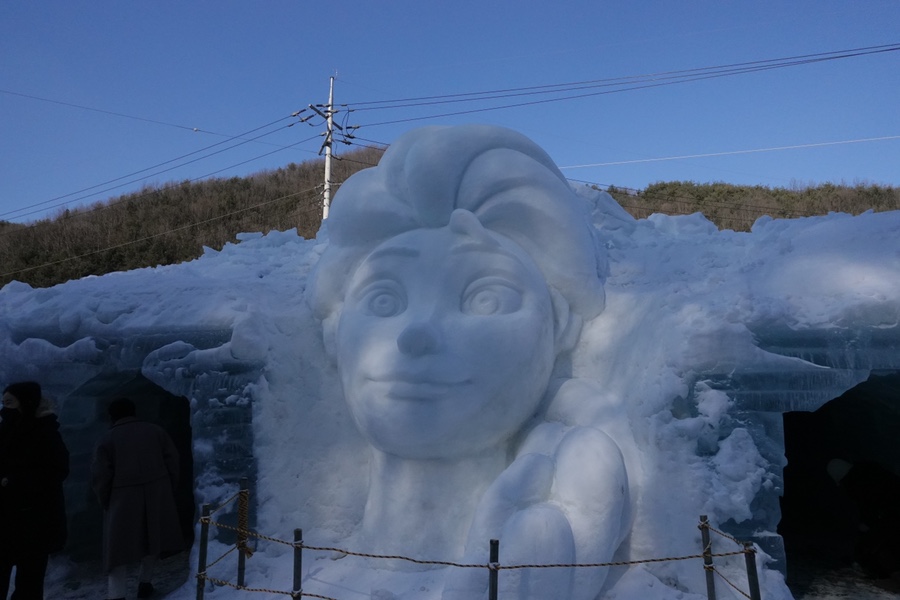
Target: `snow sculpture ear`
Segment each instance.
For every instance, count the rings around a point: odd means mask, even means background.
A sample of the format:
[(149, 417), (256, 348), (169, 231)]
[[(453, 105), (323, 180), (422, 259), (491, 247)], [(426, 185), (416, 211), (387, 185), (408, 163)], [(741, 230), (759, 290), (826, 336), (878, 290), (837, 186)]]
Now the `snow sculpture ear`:
[(554, 311), (555, 341), (555, 349), (557, 355), (567, 352), (573, 349), (579, 338), (583, 322), (580, 316), (572, 312), (568, 301), (552, 286), (548, 286)]

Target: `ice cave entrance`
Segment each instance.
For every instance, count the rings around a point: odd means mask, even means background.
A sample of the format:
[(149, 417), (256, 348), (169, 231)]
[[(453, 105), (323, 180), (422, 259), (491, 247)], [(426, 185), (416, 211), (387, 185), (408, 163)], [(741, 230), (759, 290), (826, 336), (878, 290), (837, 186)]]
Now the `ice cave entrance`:
[(184, 397), (175, 396), (156, 385), (139, 373), (117, 372), (97, 376), (67, 396), (61, 408), (62, 433), (70, 451), (71, 473), (66, 482), (66, 498), (69, 515), (69, 541), (66, 552), (75, 560), (88, 560), (100, 558), (102, 550), (102, 512), (90, 486), (90, 466), (94, 444), (109, 426), (106, 406), (117, 397), (129, 397), (135, 402), (138, 418), (158, 424), (168, 432), (178, 449), (180, 461), (180, 472), (176, 495), (182, 527), (188, 541), (192, 541), (195, 512), (193, 493), (194, 469), (192, 451), (192, 435), (189, 401)]
[(841, 569), (856, 564), (871, 577), (884, 579), (900, 569), (900, 444), (900, 373), (875, 375), (813, 412), (789, 412), (784, 414), (785, 453), (788, 463), (784, 470), (784, 493), (781, 504), (782, 516), (778, 531), (783, 536), (787, 558), (788, 581), (798, 582), (808, 570)]

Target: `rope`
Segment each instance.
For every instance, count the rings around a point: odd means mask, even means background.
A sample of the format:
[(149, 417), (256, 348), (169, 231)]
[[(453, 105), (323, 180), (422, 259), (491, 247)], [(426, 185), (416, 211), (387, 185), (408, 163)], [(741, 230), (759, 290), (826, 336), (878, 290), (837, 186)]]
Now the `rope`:
[(389, 555), (362, 553), (334, 547), (325, 547), (308, 545), (302, 542), (298, 545), (302, 548), (315, 551), (334, 552), (357, 557), (391, 560), (401, 560), (417, 564), (426, 565), (433, 565), (448, 566), (462, 568), (489, 568), (489, 565), (483, 564), (464, 564), (447, 561), (429, 560), (416, 559), (400, 555)]
[[(656, 563), (741, 555), (754, 550), (743, 546), (741, 550), (723, 553), (711, 553), (711, 541), (702, 553), (683, 556), (597, 563), (522, 564), (505, 565), (495, 562), (484, 564), (458, 563), (450, 561), (423, 560), (401, 555), (388, 555), (358, 552), (336, 547), (308, 545), (302, 542), (290, 542), (277, 538), (264, 535), (249, 529), (249, 490), (241, 490), (216, 510), (240, 497), (238, 516), (239, 526), (236, 527), (213, 521), (209, 516), (199, 518), (202, 523), (238, 532), (238, 543), (196, 575), (197, 579), (243, 591), (284, 595), (294, 598), (308, 597), (323, 600), (338, 600), (327, 596), (305, 593), (301, 591), (291, 592), (266, 588), (249, 588), (207, 576), (207, 570), (219, 562), (236, 549), (251, 555), (252, 551), (247, 545), (248, 538), (252, 537), (300, 549), (324, 552), (332, 552), (357, 557), (390, 560), (400, 560), (422, 565), (434, 565), (461, 568), (480, 568), (495, 572), (502, 570), (550, 568), (596, 568)], [(704, 569), (713, 571), (731, 587), (748, 600), (752, 600), (750, 596), (725, 577), (711, 564), (704, 565)], [(707, 523), (701, 523), (700, 528), (707, 527), (720, 535), (740, 544), (734, 537), (711, 527)]]
[(312, 593), (298, 592), (279, 590), (264, 588), (256, 588), (242, 587), (227, 581), (207, 576), (208, 575), (198, 573), (197, 578), (203, 580), (208, 581), (214, 584), (252, 593), (266, 593), (284, 595), (290, 596), (292, 598), (299, 598), (303, 597), (316, 598), (322, 600), (338, 600), (335, 598)]
[(232, 552), (238, 548), (235, 546), (233, 546), (218, 558), (212, 562), (206, 565), (206, 570), (209, 570), (213, 566), (222, 560)]
[[(438, 565), (462, 568), (486, 568), (490, 570), (507, 570), (531, 568), (591, 568), (617, 566), (625, 566), (648, 563), (676, 561), (703, 558), (703, 554), (686, 556), (600, 563), (575, 563), (502, 565), (498, 563), (480, 564), (464, 564), (447, 561), (425, 560), (415, 559), (400, 555), (389, 555), (371, 554), (349, 551), (341, 548), (312, 546), (300, 543), (302, 548), (317, 551), (336, 552), (352, 556), (368, 558), (401, 560), (426, 565)], [(743, 554), (743, 550), (735, 552), (712, 555), (720, 557)]]
[(226, 500), (221, 504), (213, 510), (210, 511), (209, 515), (211, 516), (220, 510), (226, 507), (238, 497), (242, 493), (239, 491)]
[[(734, 537), (709, 525), (708, 522), (705, 525), (708, 530), (714, 532), (723, 537), (732, 541), (738, 545), (743, 547), (743, 543), (738, 540)], [(700, 525), (701, 529), (704, 525), (702, 524)]]
[[(505, 570), (531, 568), (571, 568), (625, 566), (630, 566), (640, 564), (678, 561), (702, 558), (704, 558), (704, 554), (697, 554), (677, 557), (657, 558), (639, 560), (599, 563), (548, 564), (541, 565), (537, 564), (505, 565), (501, 565), (496, 568), (499, 570)], [(714, 557), (723, 557), (744, 554), (744, 551), (737, 551), (733, 552), (708, 555)]]
[(717, 575), (731, 587), (737, 592), (749, 600), (752, 600), (751, 596), (739, 588), (732, 582), (728, 579), (712, 565), (709, 565), (704, 567), (712, 571)]
[(240, 531), (237, 527), (214, 521), (206, 517), (201, 517), (200, 522), (215, 526), (219, 528), (235, 531), (239, 533), (246, 533), (248, 536), (273, 542), (293, 547), (295, 543), (268, 536), (249, 530)]
[[(209, 520), (210, 524), (226, 529), (232, 530), (253, 537), (293, 547), (298, 547), (312, 551), (331, 552), (357, 557), (390, 560), (400, 560), (422, 565), (429, 565), (446, 566), (460, 568), (483, 568), (497, 570), (505, 570), (531, 568), (592, 568), (618, 566), (629, 566), (639, 564), (678, 561), (703, 558), (704, 554), (638, 560), (597, 563), (566, 563), (542, 565), (533, 564), (508, 565), (472, 563), (460, 563), (449, 561), (417, 559), (401, 555), (389, 555), (358, 552), (336, 547), (320, 546), (309, 545), (302, 542), (297, 544), (248, 530), (242, 531), (235, 527)], [(747, 551), (743, 550), (724, 553), (715, 553), (708, 555), (714, 557), (725, 557), (743, 554)]]
[(265, 593), (285, 595), (289, 596), (293, 598), (299, 597), (293, 592), (263, 588), (254, 588), (242, 587), (227, 581), (211, 577), (204, 575), (198, 574), (197, 577), (202, 580), (209, 581), (217, 585), (231, 587), (231, 588), (243, 591), (257, 593)]

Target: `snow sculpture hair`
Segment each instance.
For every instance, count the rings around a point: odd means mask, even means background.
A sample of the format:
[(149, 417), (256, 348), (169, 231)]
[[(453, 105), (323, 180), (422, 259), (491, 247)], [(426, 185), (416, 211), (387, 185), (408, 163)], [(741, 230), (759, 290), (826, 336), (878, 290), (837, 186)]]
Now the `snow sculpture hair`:
[(311, 297), (317, 317), (324, 318), (340, 304), (349, 275), (369, 251), (383, 241), (412, 229), (446, 227), (454, 210), (463, 209), (472, 212), (486, 229), (507, 237), (527, 252), (539, 267), (549, 285), (562, 294), (576, 314), (587, 321), (604, 309), (603, 284), (607, 270), (606, 254), (589, 225), (590, 217), (587, 207), (572, 192), (567, 181), (544, 150), (519, 133), (501, 127), (482, 125), (466, 125), (454, 127), (427, 127), (411, 131), (391, 145), (376, 168), (364, 170), (349, 178), (337, 192), (326, 223), (330, 241), (311, 282)]

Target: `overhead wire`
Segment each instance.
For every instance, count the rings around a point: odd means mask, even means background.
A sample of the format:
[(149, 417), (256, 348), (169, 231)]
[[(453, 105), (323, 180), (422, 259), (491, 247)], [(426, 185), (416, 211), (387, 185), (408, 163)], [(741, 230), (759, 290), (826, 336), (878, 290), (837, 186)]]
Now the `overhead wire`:
[(699, 75), (727, 75), (800, 65), (852, 57), (900, 50), (900, 44), (887, 44), (862, 48), (754, 61), (628, 76), (514, 88), (417, 97), (392, 100), (368, 101), (340, 105), (350, 107), (355, 112), (401, 108), (492, 99), (553, 93), (652, 81), (693, 77)]
[[(770, 59), (632, 76), (486, 91), (356, 103), (345, 106), (342, 131), (353, 131), (359, 126), (347, 126), (350, 111), (404, 108), (456, 102), (470, 102), (514, 97), (575, 91), (619, 85), (630, 86), (616, 89), (459, 111), (437, 115), (407, 118), (370, 124), (369, 127), (502, 109), (648, 88), (746, 73), (900, 50), (900, 43), (774, 59)], [(243, 140), (231, 146), (153, 173), (71, 200), (76, 201), (119, 188), (161, 174), (262, 138), (281, 130), (280, 128), (249, 139), (245, 136), (297, 115), (301, 111), (207, 147), (132, 173), (77, 191), (1, 214), (0, 217), (16, 213), (18, 218), (67, 204), (66, 202), (47, 207), (49, 203), (92, 190), (178, 161), (236, 139)], [(882, 138), (783, 147), (664, 158), (579, 165), (563, 168), (573, 168), (665, 160), (744, 153), (896, 138), (900, 136), (886, 136)], [(1, 89), (0, 92), (113, 115), (195, 131), (211, 132), (176, 124), (22, 94)], [(358, 139), (383, 146), (388, 145), (345, 132), (343, 143), (372, 148), (354, 141)], [(304, 142), (299, 142), (237, 164), (243, 164)], [(233, 165), (190, 181), (194, 181), (237, 166)], [(44, 208), (23, 213), (27, 208)]]
[(422, 97), (421, 101), (414, 99), (408, 102), (403, 100), (383, 101), (387, 105), (355, 108), (356, 104), (341, 105), (354, 112), (366, 110), (405, 108), (462, 102), (471, 102), (512, 97), (554, 94), (602, 87), (627, 86), (585, 93), (507, 104), (415, 117), (410, 117), (367, 124), (362, 127), (370, 127), (528, 106), (658, 87), (776, 69), (878, 53), (900, 51), (900, 44), (891, 44), (857, 49), (753, 62), (644, 75), (592, 81), (523, 88), (519, 91), (515, 88), (505, 91), (482, 92), (448, 95), (439, 100), (432, 99), (442, 97)]
[(114, 116), (176, 128), (194, 132), (200, 132), (215, 135), (224, 135), (194, 127), (177, 124), (159, 120), (136, 116), (118, 112), (57, 100), (42, 97), (3, 89), (0, 89), (0, 93), (65, 106), (99, 113)]
[[(73, 214), (74, 219), (105, 210), (109, 209), (127, 200), (138, 200), (151, 194), (170, 189), (185, 182), (192, 183), (205, 179), (224, 171), (234, 168), (310, 141), (321, 136), (317, 134), (290, 145), (281, 147), (277, 149), (196, 177), (179, 182), (175, 182), (134, 195), (123, 196), (113, 201), (85, 210), (78, 211)], [(33, 228), (40, 224), (35, 223), (0, 232), (0, 237), (13, 234)]]
[[(85, 188), (0, 214), (0, 217), (14, 215), (10, 218), (20, 218), (73, 202), (79, 201), (141, 181), (233, 149), (276, 133), (293, 125), (293, 123), (261, 134), (251, 138), (245, 136), (270, 127), (290, 117), (281, 118), (238, 135), (183, 155), (119, 177)], [(97, 189), (163, 166), (168, 165), (228, 143), (235, 140), (241, 140), (235, 144), (151, 173), (146, 174), (140, 177), (101, 189)], [(52, 203), (67, 198), (71, 198), (67, 201), (47, 206)], [(89, 194), (76, 198), (71, 197), (91, 191)], [(285, 148), (280, 146), (278, 151)], [(25, 212), (29, 209), (38, 209)]]
[(665, 161), (735, 155), (810, 148), (859, 143), (895, 140), (900, 139), (900, 135), (885, 136), (847, 140), (801, 144), (753, 149), (684, 155), (615, 161), (564, 166), (559, 166), (561, 170), (593, 167), (612, 166)]

